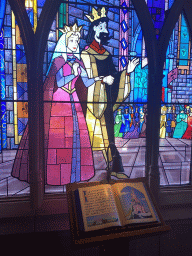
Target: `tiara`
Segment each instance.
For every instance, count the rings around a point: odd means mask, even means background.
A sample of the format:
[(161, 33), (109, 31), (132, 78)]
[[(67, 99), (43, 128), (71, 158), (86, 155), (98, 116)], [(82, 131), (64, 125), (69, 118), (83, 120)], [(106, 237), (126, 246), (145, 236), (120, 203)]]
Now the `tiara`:
[(69, 32), (74, 32), (77, 33), (75, 32), (80, 32), (81, 28), (83, 27), (81, 26), (78, 27), (76, 23), (72, 26), (69, 26), (65, 25), (63, 29), (59, 29), (62, 33), (66, 33), (67, 34)]
[(92, 22), (93, 22), (103, 17), (106, 17), (107, 9), (106, 11), (105, 7), (102, 7), (102, 9), (95, 10), (97, 9), (93, 8), (92, 9), (92, 13), (89, 15), (84, 15)]

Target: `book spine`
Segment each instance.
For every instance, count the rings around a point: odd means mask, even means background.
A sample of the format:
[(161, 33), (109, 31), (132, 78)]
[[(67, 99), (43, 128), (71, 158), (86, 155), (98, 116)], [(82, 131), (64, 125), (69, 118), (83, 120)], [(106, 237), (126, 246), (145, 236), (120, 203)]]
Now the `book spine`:
[(77, 220), (79, 228), (79, 230), (83, 231), (85, 230), (84, 228), (84, 224), (83, 219), (81, 206), (79, 194), (78, 190), (76, 190), (74, 191), (75, 199), (76, 210), (77, 216)]

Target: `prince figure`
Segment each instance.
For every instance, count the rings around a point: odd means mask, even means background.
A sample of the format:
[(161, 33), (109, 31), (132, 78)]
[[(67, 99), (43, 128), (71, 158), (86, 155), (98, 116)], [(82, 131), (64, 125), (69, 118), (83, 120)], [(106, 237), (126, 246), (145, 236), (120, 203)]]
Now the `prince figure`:
[(121, 72), (117, 71), (113, 62), (111, 54), (102, 45), (107, 45), (110, 38), (108, 30), (108, 20), (106, 8), (104, 6), (101, 10), (92, 8), (92, 13), (86, 16), (91, 22), (88, 33), (87, 40), (88, 46), (81, 52), (81, 58), (88, 74), (89, 78), (100, 77), (104, 78), (100, 81), (97, 81), (88, 88), (87, 101), (86, 121), (88, 128), (92, 150), (102, 150), (105, 159), (107, 162), (107, 150), (109, 143), (114, 142), (114, 117), (113, 113), (128, 96), (130, 92), (130, 74), (139, 63), (139, 59), (136, 58), (129, 62), (125, 70)]

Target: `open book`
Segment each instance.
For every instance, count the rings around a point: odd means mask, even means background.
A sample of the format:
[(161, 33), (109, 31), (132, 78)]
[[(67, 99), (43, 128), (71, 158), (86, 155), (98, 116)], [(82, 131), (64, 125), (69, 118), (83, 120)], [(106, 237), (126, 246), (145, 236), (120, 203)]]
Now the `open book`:
[(122, 183), (106, 184), (100, 184), (92, 186), (81, 187), (74, 191), (77, 216), (78, 221), (80, 230), (89, 231), (112, 227), (117, 226), (123, 226), (131, 224), (136, 224), (158, 222), (160, 221), (158, 215), (152, 202), (149, 194), (144, 183), (142, 182), (120, 182)]

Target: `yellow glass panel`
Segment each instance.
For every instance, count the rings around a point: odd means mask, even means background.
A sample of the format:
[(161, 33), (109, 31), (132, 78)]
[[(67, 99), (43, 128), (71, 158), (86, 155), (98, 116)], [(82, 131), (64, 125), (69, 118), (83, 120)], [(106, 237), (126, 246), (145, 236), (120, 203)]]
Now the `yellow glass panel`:
[(87, 109), (86, 120), (88, 128), (89, 131), (92, 132), (94, 131), (96, 119), (91, 113), (89, 110), (90, 109)]
[(108, 139), (108, 135), (107, 131), (106, 126), (100, 126), (102, 127), (102, 131), (104, 139), (107, 139), (108, 141), (107, 137)]
[(33, 8), (33, 0), (25, 0), (25, 7), (29, 8)]
[(19, 143), (20, 143), (22, 136), (20, 134), (18, 137)]
[(94, 148), (98, 148), (97, 150), (105, 148), (104, 147), (103, 135), (102, 133), (100, 120), (97, 119), (96, 122), (94, 133), (93, 146), (93, 151), (94, 149)]
[(37, 0), (34, 0), (33, 10), (34, 12), (34, 33), (36, 31), (37, 25)]
[(95, 134), (102, 134), (101, 128), (101, 124), (99, 119), (96, 120), (95, 131), (94, 130)]
[(104, 145), (104, 143), (102, 135), (94, 135), (93, 146), (93, 150), (101, 150), (105, 148)]

